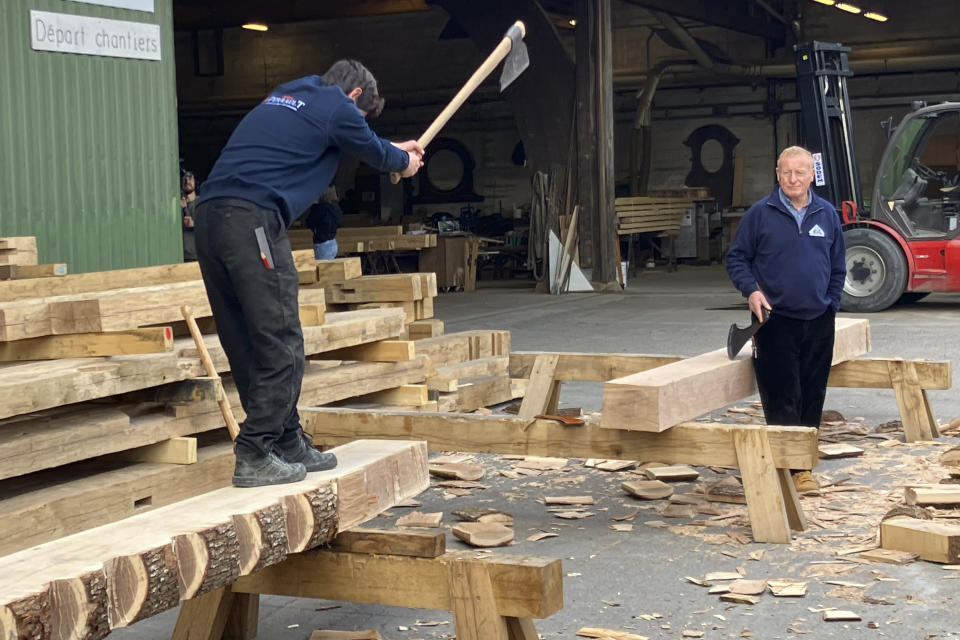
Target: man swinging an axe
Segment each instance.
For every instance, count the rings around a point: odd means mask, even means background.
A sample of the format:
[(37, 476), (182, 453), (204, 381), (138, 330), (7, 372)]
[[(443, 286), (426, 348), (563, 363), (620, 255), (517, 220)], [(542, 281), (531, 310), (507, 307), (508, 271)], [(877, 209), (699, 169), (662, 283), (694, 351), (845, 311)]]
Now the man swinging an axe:
[[(759, 393), (767, 423), (773, 425), (819, 427), (833, 353), (835, 315), (839, 307), (846, 273), (844, 243), (838, 215), (834, 207), (811, 189), (814, 176), (813, 157), (806, 149), (794, 146), (784, 150), (779, 157), (776, 172), (779, 186), (745, 213), (727, 257), (727, 270), (734, 284), (748, 300), (754, 323), (747, 330), (731, 327), (728, 354), (733, 358), (748, 339), (743, 333), (754, 332), (754, 365)], [(817, 490), (818, 485), (808, 470), (795, 470), (793, 476), (798, 492)]]

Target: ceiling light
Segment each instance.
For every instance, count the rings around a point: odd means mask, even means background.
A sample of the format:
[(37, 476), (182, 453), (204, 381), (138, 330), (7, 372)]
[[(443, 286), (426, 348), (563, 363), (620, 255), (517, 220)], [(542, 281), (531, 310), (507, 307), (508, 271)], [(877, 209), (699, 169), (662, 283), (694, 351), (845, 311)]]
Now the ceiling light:
[(567, 23), (571, 26), (576, 26), (576, 20), (574, 19), (570, 19)]
[(835, 5), (837, 9), (838, 9), (854, 14), (859, 14), (861, 11), (860, 7), (850, 4), (844, 2), (840, 2)]
[(836, 2), (836, 0), (813, 0), (816, 2), (829, 6), (833, 6)]
[(268, 31), (269, 27), (265, 24), (261, 23), (250, 22), (242, 25), (243, 30), (244, 29), (263, 32)]
[(865, 18), (871, 19), (880, 22), (885, 22), (889, 19), (886, 15), (872, 11), (868, 11), (863, 14)]

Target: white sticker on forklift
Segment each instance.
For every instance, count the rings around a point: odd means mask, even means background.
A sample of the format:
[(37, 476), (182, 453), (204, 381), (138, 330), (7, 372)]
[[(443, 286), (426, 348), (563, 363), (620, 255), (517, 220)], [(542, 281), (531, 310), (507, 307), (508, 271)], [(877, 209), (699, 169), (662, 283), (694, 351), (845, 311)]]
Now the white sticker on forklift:
[(823, 166), (822, 153), (812, 153), (813, 158), (815, 177), (815, 186), (824, 186), (825, 182)]

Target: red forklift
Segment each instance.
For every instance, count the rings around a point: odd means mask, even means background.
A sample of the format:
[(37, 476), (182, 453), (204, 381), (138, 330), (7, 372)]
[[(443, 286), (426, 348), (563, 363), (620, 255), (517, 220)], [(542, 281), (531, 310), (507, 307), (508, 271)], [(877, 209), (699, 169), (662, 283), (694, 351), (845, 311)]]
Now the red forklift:
[(814, 42), (796, 47), (797, 91), (802, 113), (803, 144), (814, 153), (815, 175), (814, 190), (836, 206), (842, 217), (847, 271), (841, 306), (844, 311), (876, 313), (898, 303), (916, 302), (930, 293), (960, 291), (960, 101), (929, 106), (915, 101), (912, 111), (894, 127), (892, 117), (884, 124), (889, 138), (878, 171), (869, 208), (864, 206), (854, 151), (853, 133), (846, 81), (850, 74), (847, 48), (835, 43)]

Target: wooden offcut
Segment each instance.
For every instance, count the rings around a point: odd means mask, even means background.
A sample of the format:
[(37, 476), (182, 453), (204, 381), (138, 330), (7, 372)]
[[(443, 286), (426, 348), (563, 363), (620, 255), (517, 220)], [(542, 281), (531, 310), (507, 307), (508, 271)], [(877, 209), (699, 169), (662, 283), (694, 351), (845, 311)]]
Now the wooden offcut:
[(939, 484), (937, 485), (909, 486), (904, 489), (906, 504), (926, 506), (935, 505), (953, 505), (960, 504), (960, 485)]
[(58, 277), (67, 275), (67, 263), (52, 263), (50, 264), (28, 265), (22, 265), (10, 264), (4, 265), (0, 264), (0, 280), (23, 279), (28, 279), (50, 277)]
[(331, 543), (330, 548), (336, 551), (359, 553), (398, 555), (426, 558), (437, 558), (446, 552), (444, 533), (371, 529), (367, 528), (355, 528), (340, 532)]
[[(605, 382), (603, 394), (602, 425), (607, 428), (657, 432), (669, 429), (675, 425), (742, 399), (756, 392), (755, 378), (751, 358), (743, 356), (730, 361), (724, 348), (703, 355)], [(866, 352), (870, 348), (868, 320), (837, 318), (833, 363), (841, 362)]]
[(881, 548), (916, 553), (921, 559), (946, 564), (957, 564), (960, 560), (960, 525), (952, 523), (898, 516), (883, 521), (880, 526)]
[(463, 522), (454, 526), (451, 531), (454, 536), (475, 547), (495, 547), (507, 545), (514, 540), (514, 529), (499, 523)]

